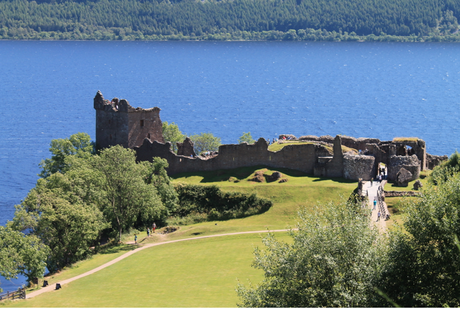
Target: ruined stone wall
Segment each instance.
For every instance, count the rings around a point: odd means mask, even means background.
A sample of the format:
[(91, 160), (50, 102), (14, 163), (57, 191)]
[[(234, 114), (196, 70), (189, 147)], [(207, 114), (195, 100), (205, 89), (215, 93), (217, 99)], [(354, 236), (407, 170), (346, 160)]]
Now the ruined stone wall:
[[(415, 154), (420, 162), (421, 171), (427, 169), (426, 158), (426, 142), (420, 139), (409, 140), (411, 139), (406, 140), (402, 139), (395, 139), (393, 142), (396, 148), (396, 155), (403, 155), (410, 156), (413, 154)], [(407, 153), (406, 145), (412, 148), (411, 153)]]
[[(314, 144), (298, 145), (288, 145), (276, 153), (268, 150), (268, 144), (262, 137), (255, 144), (249, 145), (245, 143), (239, 144), (220, 145), (218, 154), (210, 157), (194, 157), (178, 155), (172, 152), (170, 143), (165, 144), (144, 139), (142, 146), (134, 147), (137, 154), (137, 159), (141, 161), (151, 161), (155, 156), (167, 159), (169, 163), (168, 173), (172, 175), (185, 172), (212, 171), (223, 169), (230, 169), (253, 166), (265, 166), (273, 168), (284, 168), (302, 171), (311, 175), (326, 177), (342, 177), (352, 180), (375, 178), (376, 172), (375, 166), (379, 162), (387, 162), (388, 174), (388, 179), (394, 181), (399, 170), (403, 167), (412, 173), (413, 179), (418, 178), (421, 170), (420, 163), (416, 155), (410, 156), (393, 156), (388, 159), (388, 153), (373, 143), (366, 143), (370, 155), (357, 155), (350, 153), (343, 155), (341, 137), (337, 136), (334, 140), (333, 155), (330, 151), (330, 145), (320, 141)], [(391, 148), (391, 144), (387, 144), (384, 149), (387, 150)]]
[(392, 156), (390, 159), (390, 163), (391, 164), (387, 165), (388, 179), (389, 181), (394, 182), (396, 179), (397, 174), (401, 168), (405, 168), (407, 170), (412, 174), (412, 179), (408, 181), (411, 181), (419, 178), (421, 169), (420, 162), (415, 154), (411, 156)]
[(379, 144), (380, 140), (373, 138), (357, 138), (346, 136), (341, 136), (342, 141), (342, 145), (358, 150), (364, 151), (368, 148), (367, 144)]
[(170, 143), (163, 144), (145, 139), (142, 145), (134, 148), (137, 154), (137, 159), (141, 161), (151, 161), (155, 156), (167, 159), (169, 163), (168, 173), (172, 175), (185, 172), (212, 171), (223, 169), (230, 169), (253, 166), (265, 166), (273, 168), (284, 168), (302, 171), (310, 175), (326, 177), (342, 177), (352, 180), (357, 180), (361, 178), (368, 181), (376, 176), (376, 166), (380, 161), (387, 164), (389, 181), (394, 181), (399, 170), (404, 168), (411, 172), (413, 179), (419, 178), (421, 169), (420, 162), (416, 155), (410, 156), (392, 156), (388, 158), (390, 153), (394, 153), (396, 148), (392, 143), (384, 143), (381, 148), (375, 143), (367, 143), (363, 144), (368, 151), (368, 155), (357, 155), (350, 153), (343, 155), (341, 136), (334, 138), (333, 155), (330, 151), (330, 144), (323, 141), (318, 141), (314, 144), (298, 145), (288, 145), (276, 153), (268, 150), (268, 144), (262, 137), (255, 144), (249, 145), (245, 143), (239, 144), (220, 145), (218, 154), (210, 157), (194, 157), (177, 155), (171, 151)]
[(401, 197), (408, 196), (412, 197), (419, 196), (422, 194), (420, 192), (412, 191), (384, 191), (385, 198), (386, 197)]
[(308, 174), (312, 174), (316, 160), (316, 152), (324, 152), (323, 146), (310, 144), (293, 146), (289, 145), (277, 152), (268, 151), (268, 144), (265, 140), (261, 138), (255, 144), (249, 145), (245, 143), (239, 144), (221, 145), (217, 156), (210, 158), (197, 157), (193, 158), (174, 154), (170, 149), (170, 143), (165, 144), (144, 140), (143, 144), (139, 147), (133, 147), (137, 154), (137, 159), (141, 161), (147, 160), (152, 161), (153, 157), (161, 157), (167, 159), (169, 164), (168, 173), (171, 175), (184, 172), (209, 171), (224, 169), (229, 169), (261, 165), (274, 168), (284, 168), (302, 171)]
[(343, 156), (341, 138), (340, 136), (336, 136), (336, 137), (333, 141), (333, 157), (317, 157), (318, 161), (314, 168), (314, 175), (323, 177), (334, 178), (343, 177)]
[(156, 107), (148, 109), (134, 108), (130, 105), (128, 101), (115, 99), (111, 101), (105, 99), (99, 90), (94, 99), (94, 107), (96, 111), (96, 145), (100, 148), (104, 148), (118, 144), (128, 148), (132, 148), (136, 146), (140, 146), (145, 138), (155, 141), (164, 142), (162, 134), (162, 123), (159, 116), (160, 109)]
[(157, 107), (152, 108), (147, 110), (138, 108), (129, 112), (129, 125), (128, 147), (131, 148), (142, 145), (144, 139), (147, 138), (152, 141), (156, 141), (164, 143), (162, 132), (162, 123), (159, 116), (160, 109)]
[[(170, 143), (163, 144), (156, 142), (152, 142), (146, 139), (140, 147), (134, 147), (139, 161), (152, 161), (154, 157), (159, 157), (167, 159), (169, 164), (168, 174), (172, 175), (185, 172), (210, 171), (255, 166), (259, 165), (274, 168), (283, 168), (301, 171), (311, 175), (330, 177), (343, 177), (343, 157), (341, 150), (340, 139), (336, 139), (334, 150), (336, 154), (324, 166), (325, 170), (324, 175), (316, 175), (315, 170), (319, 156), (329, 152), (324, 146), (317, 144), (295, 145), (288, 145), (284, 147), (280, 151), (274, 152), (268, 150), (268, 144), (262, 137), (255, 144), (249, 145), (245, 143), (241, 144), (220, 145), (218, 155), (209, 158), (201, 157), (193, 157), (178, 155), (174, 154), (170, 149)], [(358, 176), (352, 180), (358, 180)]]
[(344, 158), (343, 175), (344, 178), (353, 180), (361, 178), (367, 181), (371, 180), (375, 176), (372, 172), (375, 163), (375, 159), (373, 156), (363, 155), (357, 155), (345, 154)]
[(178, 142), (176, 143), (177, 147), (177, 154), (179, 155), (196, 157), (196, 154), (194, 150), (194, 144), (192, 140), (188, 137), (187, 136), (183, 143)]
[(427, 154), (426, 161), (427, 159), (427, 168), (431, 170), (433, 170), (435, 166), (439, 165), (440, 164), (444, 161), (448, 160), (448, 156), (447, 155), (441, 156), (439, 156)]

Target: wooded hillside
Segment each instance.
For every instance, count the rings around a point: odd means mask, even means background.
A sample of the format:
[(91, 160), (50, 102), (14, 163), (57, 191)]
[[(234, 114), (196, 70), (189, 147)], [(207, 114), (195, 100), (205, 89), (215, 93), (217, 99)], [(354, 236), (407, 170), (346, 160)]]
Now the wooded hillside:
[(220, 1), (208, 0), (201, 1), (189, 0), (98, 0), (94, 1), (76, 0), (39, 0), (35, 1), (21, 0), (0, 0), (0, 38), (7, 39), (94, 39), (99, 40), (188, 39), (241, 40), (350, 40), (368, 39), (375, 40), (375, 36), (390, 39), (419, 41), (426, 40), (459, 40), (457, 19), (460, 13), (460, 1), (452, 0), (227, 0)]

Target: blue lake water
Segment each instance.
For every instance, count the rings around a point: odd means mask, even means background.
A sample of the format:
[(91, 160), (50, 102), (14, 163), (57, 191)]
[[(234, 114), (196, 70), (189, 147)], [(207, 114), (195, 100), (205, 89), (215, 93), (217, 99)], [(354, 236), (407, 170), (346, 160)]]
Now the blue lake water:
[[(93, 108), (93, 98), (99, 89), (108, 100), (114, 97), (127, 99), (133, 107), (161, 107), (161, 120), (176, 123), (185, 134), (211, 133), (222, 138), (222, 143), (235, 143), (244, 132), (250, 132), (255, 139), (261, 137), (272, 138), (284, 133), (297, 135), (347, 135), (355, 137), (373, 137), (388, 141), (398, 136), (410, 137), (415, 136), (426, 140), (428, 153), (438, 155), (451, 154), (460, 147), (458, 119), (460, 99), (460, 44), (430, 43), (352, 43), (259, 42), (52, 42), (0, 41), (0, 225), (13, 217), (14, 208), (36, 183), (39, 162), (49, 156), (49, 144), (52, 139), (65, 138), (77, 132), (86, 132), (95, 138), (95, 112)], [(12, 290), (21, 280), (10, 282), (1, 279), (0, 286), (5, 290)]]

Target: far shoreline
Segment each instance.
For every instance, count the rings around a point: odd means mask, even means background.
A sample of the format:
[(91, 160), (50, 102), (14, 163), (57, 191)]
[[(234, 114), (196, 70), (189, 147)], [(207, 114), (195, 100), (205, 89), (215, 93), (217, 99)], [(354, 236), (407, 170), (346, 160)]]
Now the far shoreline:
[[(111, 41), (120, 42), (171, 42), (175, 41), (186, 42), (271, 42), (317, 42), (321, 43), (330, 42), (338, 43), (343, 42), (349, 42), (364, 43), (368, 42), (397, 43), (460, 43), (460, 32), (450, 35), (428, 36), (422, 36), (412, 35), (406, 36), (386, 35), (376, 35), (372, 34), (368, 35), (344, 34), (333, 31), (323, 35), (311, 35), (307, 37), (301, 37), (295, 34), (289, 32), (275, 31), (269, 31), (265, 32), (246, 32), (247, 39), (228, 33), (223, 33), (209, 34), (198, 37), (185, 36), (181, 34), (173, 35), (147, 35), (139, 34), (122, 37), (120, 35), (110, 39), (100, 39), (86, 35), (79, 40), (75, 33), (53, 32), (46, 32), (44, 37), (40, 37), (43, 33), (34, 33), (32, 37), (4, 38), (0, 36), (0, 42), (5, 41), (42, 41), (46, 42), (57, 41), (61, 42), (64, 41), (76, 42), (83, 41), (94, 41), (107, 42)], [(67, 38), (70, 34), (71, 38)]]

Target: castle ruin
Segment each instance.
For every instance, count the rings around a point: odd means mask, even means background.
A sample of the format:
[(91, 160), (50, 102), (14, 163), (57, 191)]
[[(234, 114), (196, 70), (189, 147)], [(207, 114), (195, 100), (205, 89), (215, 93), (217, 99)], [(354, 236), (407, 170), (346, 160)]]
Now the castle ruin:
[(412, 181), (417, 179), (422, 171), (428, 168), (432, 168), (447, 157), (432, 156), (426, 153), (426, 146), (423, 140), (416, 138), (396, 138), (392, 141), (381, 141), (377, 139), (340, 136), (333, 137), (329, 136), (304, 136), (297, 139), (306, 143), (297, 145), (286, 145), (280, 151), (268, 151), (269, 144), (263, 137), (253, 144), (233, 144), (221, 145), (218, 152), (214, 155), (205, 157), (193, 155), (193, 148), (189, 139), (179, 144), (180, 154), (175, 154), (172, 150), (170, 141), (165, 143), (162, 134), (162, 125), (159, 115), (160, 108), (156, 107), (148, 109), (136, 108), (131, 107), (128, 101), (115, 99), (111, 101), (105, 100), (99, 91), (94, 99), (94, 107), (96, 111), (96, 143), (99, 148), (103, 148), (118, 144), (136, 150), (137, 161), (153, 161), (154, 156), (164, 158), (169, 162), (168, 174), (173, 175), (179, 173), (209, 171), (255, 166), (264, 166), (276, 169), (282, 168), (301, 171), (314, 176), (331, 178), (340, 177), (351, 180), (370, 180), (377, 175), (380, 164), (385, 164), (389, 181), (396, 181), (399, 172), (403, 169)]
[(119, 100), (115, 97), (111, 102), (105, 99), (99, 90), (94, 99), (94, 107), (96, 111), (96, 144), (97, 148), (105, 148), (119, 144), (127, 148), (133, 148), (142, 144), (145, 138), (154, 141), (158, 141), (164, 143), (162, 132), (162, 123), (159, 116), (160, 109), (156, 107), (148, 109), (134, 108), (125, 99)]

